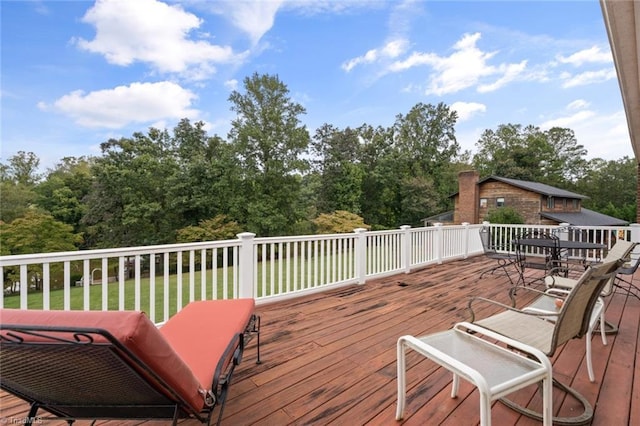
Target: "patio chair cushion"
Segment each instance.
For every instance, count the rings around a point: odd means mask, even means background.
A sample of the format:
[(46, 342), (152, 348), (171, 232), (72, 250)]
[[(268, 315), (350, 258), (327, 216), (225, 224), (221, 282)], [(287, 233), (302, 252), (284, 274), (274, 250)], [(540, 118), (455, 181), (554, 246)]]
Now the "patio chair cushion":
[[(176, 352), (169, 343), (144, 313), (135, 311), (50, 311), (7, 309), (0, 309), (0, 321), (4, 324), (65, 327), (73, 329), (84, 328), (92, 328), (106, 330), (124, 346), (149, 367), (177, 393), (189, 403), (196, 412), (201, 410), (204, 406), (204, 399), (201, 389), (210, 389), (211, 381), (206, 387), (202, 387), (190, 367)], [(29, 342), (42, 340), (42, 338), (26, 335), (22, 338)], [(207, 357), (208, 361), (212, 363), (212, 358)]]
[(255, 303), (254, 299), (235, 299), (229, 300), (195, 301), (189, 304), (165, 323), (159, 330), (171, 346), (190, 367), (203, 389), (211, 389), (216, 367), (216, 360), (220, 360), (229, 345), (237, 335), (242, 335), (254, 313)]

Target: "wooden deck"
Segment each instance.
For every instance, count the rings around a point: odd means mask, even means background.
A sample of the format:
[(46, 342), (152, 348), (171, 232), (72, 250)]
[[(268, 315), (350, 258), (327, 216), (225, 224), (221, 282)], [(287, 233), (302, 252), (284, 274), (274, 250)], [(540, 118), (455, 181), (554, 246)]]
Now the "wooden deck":
[[(257, 310), (262, 318), (261, 349), (262, 364), (256, 365), (255, 339), (247, 346), (242, 363), (236, 370), (221, 425), (436, 425), (477, 425), (479, 417), (479, 397), (473, 387), (463, 380), (458, 398), (450, 399), (451, 374), (411, 351), (407, 361), (408, 398), (404, 422), (396, 422), (396, 342), (399, 336), (409, 334), (418, 336), (449, 328), (455, 323), (469, 318), (465, 308), (469, 295), (479, 295), (506, 302), (509, 285), (507, 278), (498, 274), (479, 279), (480, 272), (494, 264), (481, 256), (427, 268), (408, 274), (399, 274), (358, 286), (354, 285), (285, 302), (259, 306)], [(589, 382), (584, 357), (584, 340), (573, 340), (557, 351), (553, 358), (554, 376), (581, 392), (595, 406), (594, 425), (640, 425), (640, 368), (636, 363), (639, 353), (640, 300), (618, 292), (608, 299), (607, 320), (619, 326), (619, 334), (608, 336), (609, 345), (603, 346), (598, 333), (593, 339), (593, 359), (596, 383)], [(8, 425), (26, 415), (28, 406), (13, 396), (0, 392), (1, 416)], [(496, 401), (492, 410), (492, 418), (495, 425), (531, 425), (540, 423), (523, 417)], [(576, 408), (574, 402), (557, 391), (554, 395), (554, 412), (569, 416)], [(519, 392), (514, 398), (519, 401), (529, 400), (536, 390), (533, 386)], [(125, 422), (129, 425), (167, 425), (171, 422)], [(180, 424), (190, 426), (200, 424), (190, 419)], [(66, 422), (46, 421), (47, 426)], [(124, 424), (100, 421), (96, 424)], [(484, 311), (481, 316), (489, 315), (492, 311)], [(534, 397), (532, 404), (541, 403)]]

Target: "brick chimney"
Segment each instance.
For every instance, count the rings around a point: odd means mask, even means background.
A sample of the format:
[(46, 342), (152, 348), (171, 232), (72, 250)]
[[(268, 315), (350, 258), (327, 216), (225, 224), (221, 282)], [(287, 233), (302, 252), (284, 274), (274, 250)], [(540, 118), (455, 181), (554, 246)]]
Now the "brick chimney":
[(463, 171), (458, 174), (459, 190), (458, 197), (458, 201), (455, 207), (455, 222), (460, 223), (467, 222), (473, 224), (479, 223), (479, 189), (478, 185), (479, 179), (479, 173), (473, 169), (469, 171)]

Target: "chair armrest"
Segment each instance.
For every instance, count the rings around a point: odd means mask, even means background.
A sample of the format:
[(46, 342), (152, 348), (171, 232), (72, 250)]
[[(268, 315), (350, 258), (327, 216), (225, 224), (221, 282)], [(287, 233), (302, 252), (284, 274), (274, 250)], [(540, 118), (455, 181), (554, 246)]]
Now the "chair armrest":
[[(507, 310), (527, 315), (539, 317), (547, 317), (551, 315), (548, 311), (540, 312), (536, 312), (532, 310), (520, 309), (489, 299), (481, 297), (472, 297), (468, 302), (467, 308), (470, 312), (471, 318), (470, 322), (474, 323), (475, 319), (475, 313), (472, 306), (475, 301), (488, 303), (489, 304), (503, 308)], [(529, 289), (539, 293), (544, 296), (553, 297), (542, 292), (540, 292), (533, 289)]]
[(551, 378), (552, 365), (547, 355), (540, 350), (536, 348), (488, 329), (478, 325), (467, 322), (459, 322), (454, 325), (453, 329), (459, 330), (463, 329), (472, 333), (479, 333), (493, 340), (501, 342), (506, 345), (517, 349), (528, 354), (537, 360), (548, 372), (550, 380)]
[(545, 291), (542, 291), (537, 289), (526, 287), (521, 286), (519, 287), (513, 287), (509, 290), (510, 294), (513, 294), (515, 298), (515, 293), (518, 292), (522, 291), (543, 295), (545, 294)]
[(544, 280), (547, 288), (552, 288), (573, 289), (578, 281), (574, 279), (570, 278), (563, 277), (555, 275), (547, 275)]
[(569, 295), (571, 291), (567, 289), (562, 288), (558, 288), (552, 287), (553, 288), (549, 288), (543, 293), (551, 296), (565, 298)]

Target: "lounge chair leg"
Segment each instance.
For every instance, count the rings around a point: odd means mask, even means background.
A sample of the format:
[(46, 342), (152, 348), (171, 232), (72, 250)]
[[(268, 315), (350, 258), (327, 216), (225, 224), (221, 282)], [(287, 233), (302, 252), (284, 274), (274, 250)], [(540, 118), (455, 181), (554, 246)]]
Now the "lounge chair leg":
[(172, 421), (172, 426), (177, 426), (179, 410), (178, 406), (176, 405), (174, 409), (174, 415)]
[(31, 405), (29, 412), (26, 419), (24, 420), (23, 424), (28, 425), (32, 425), (34, 419), (39, 408), (39, 405), (35, 402), (34, 401)]
[(254, 326), (254, 330), (257, 336), (256, 335), (257, 341), (257, 359), (256, 364), (261, 364), (260, 353), (260, 336), (261, 318), (260, 316), (256, 315), (256, 321), (257, 327)]

